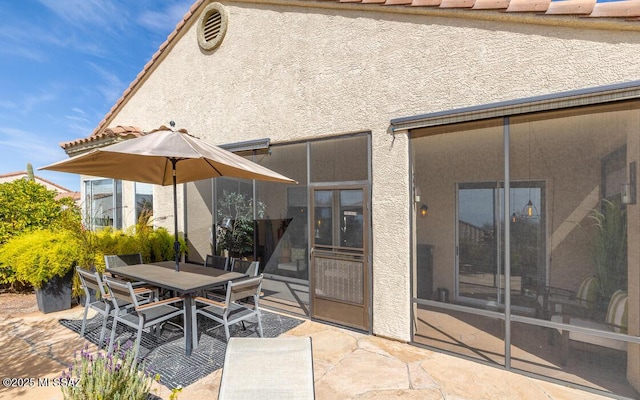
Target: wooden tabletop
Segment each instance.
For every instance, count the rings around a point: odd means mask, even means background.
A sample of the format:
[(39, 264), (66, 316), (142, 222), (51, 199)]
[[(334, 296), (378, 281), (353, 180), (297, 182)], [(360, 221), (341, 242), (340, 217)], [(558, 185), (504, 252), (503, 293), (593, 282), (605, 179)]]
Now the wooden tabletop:
[(159, 262), (161, 263), (131, 265), (122, 267), (108, 268), (107, 271), (113, 274), (145, 282), (157, 286), (182, 293), (191, 293), (216, 286), (229, 281), (238, 279), (248, 276), (245, 274), (204, 267), (196, 264), (180, 263), (180, 271), (175, 271), (175, 261)]

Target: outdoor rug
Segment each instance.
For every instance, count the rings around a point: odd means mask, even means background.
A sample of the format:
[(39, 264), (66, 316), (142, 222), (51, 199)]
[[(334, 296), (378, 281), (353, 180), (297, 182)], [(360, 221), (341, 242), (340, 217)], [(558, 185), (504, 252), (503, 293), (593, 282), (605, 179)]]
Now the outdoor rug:
[[(153, 376), (159, 374), (161, 383), (171, 389), (180, 386), (185, 387), (223, 367), (226, 347), (226, 340), (224, 328), (208, 318), (198, 318), (198, 330), (199, 342), (198, 347), (193, 350), (190, 357), (185, 356), (184, 338), (182, 330), (167, 326), (159, 337), (145, 331), (142, 334), (141, 345), (139, 351), (139, 358), (148, 372)], [(301, 324), (302, 320), (270, 312), (263, 309), (261, 312), (264, 337), (275, 337)], [(232, 337), (258, 337), (257, 330), (257, 320), (244, 321), (247, 329), (243, 329), (241, 324), (235, 324), (229, 328)], [(87, 320), (87, 325), (84, 338), (97, 345), (102, 324), (102, 316), (97, 314), (94, 318)], [(128, 327), (123, 324), (118, 324), (116, 338), (121, 344), (135, 341), (136, 330)], [(61, 319), (60, 324), (79, 334), (82, 323), (81, 319), (77, 320)], [(108, 339), (111, 327), (111, 317), (108, 318), (106, 338)]]

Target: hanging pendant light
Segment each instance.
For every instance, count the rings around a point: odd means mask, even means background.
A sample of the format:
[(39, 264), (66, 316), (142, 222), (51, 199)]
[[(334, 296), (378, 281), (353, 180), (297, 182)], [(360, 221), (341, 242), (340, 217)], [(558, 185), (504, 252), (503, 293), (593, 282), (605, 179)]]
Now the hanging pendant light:
[(523, 209), (522, 214), (524, 218), (533, 219), (538, 218), (539, 214), (537, 209), (530, 199)]
[[(527, 185), (529, 186), (529, 198), (528, 202), (525, 206), (522, 211), (522, 216), (527, 219), (534, 219), (539, 217), (539, 213), (538, 210), (533, 203), (531, 199), (531, 186), (530, 181)], [(531, 162), (530, 164), (531, 158), (531, 126), (529, 126), (528, 141), (528, 179), (531, 179)]]

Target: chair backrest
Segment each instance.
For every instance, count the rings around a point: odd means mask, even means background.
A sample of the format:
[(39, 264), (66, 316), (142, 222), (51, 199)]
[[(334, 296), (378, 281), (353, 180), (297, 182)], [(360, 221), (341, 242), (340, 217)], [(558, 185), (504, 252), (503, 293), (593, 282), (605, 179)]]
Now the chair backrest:
[(261, 275), (256, 277), (230, 282), (227, 287), (226, 304), (247, 298), (252, 297), (254, 298), (254, 303), (257, 308), (258, 305), (258, 301), (261, 290), (263, 276)]
[(136, 297), (130, 282), (123, 281), (105, 276), (104, 281), (108, 288), (115, 308), (119, 310), (119, 305), (117, 301), (118, 299), (126, 303), (131, 303), (137, 308), (139, 304)]
[(254, 277), (258, 275), (259, 269), (259, 261), (249, 261), (247, 260), (233, 259), (232, 270), (234, 272), (244, 273), (250, 276), (250, 277)]
[(78, 273), (79, 277), (87, 298), (91, 298), (90, 297), (89, 289), (96, 291), (96, 293), (100, 293), (101, 298), (104, 299), (106, 298), (105, 288), (99, 273), (97, 272), (90, 272), (79, 267), (76, 267), (76, 272)]
[(109, 255), (104, 255), (105, 264), (107, 268), (115, 268), (130, 265), (143, 264), (141, 253), (133, 253), (131, 254)]
[(628, 319), (628, 296), (626, 292), (622, 290), (618, 290), (613, 294), (609, 303), (605, 320), (608, 324), (612, 325), (614, 331), (620, 333), (627, 333)]
[(210, 267), (222, 270), (228, 270), (229, 264), (229, 258), (227, 257), (215, 255), (206, 255), (204, 267)]
[(584, 278), (576, 294), (576, 299), (580, 305), (590, 308), (594, 307), (596, 304), (599, 291), (599, 280), (593, 276), (589, 276)]

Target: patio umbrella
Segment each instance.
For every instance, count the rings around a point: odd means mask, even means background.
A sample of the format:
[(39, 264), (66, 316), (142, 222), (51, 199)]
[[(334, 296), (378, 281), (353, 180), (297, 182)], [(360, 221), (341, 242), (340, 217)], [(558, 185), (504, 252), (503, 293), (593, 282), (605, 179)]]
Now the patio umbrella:
[(175, 247), (176, 253), (176, 271), (179, 271), (179, 254), (177, 204), (177, 184), (221, 176), (287, 183), (298, 183), (278, 173), (189, 134), (184, 130), (173, 130), (163, 126), (142, 136), (100, 148), (38, 169), (49, 170), (148, 183), (166, 186), (173, 185)]

